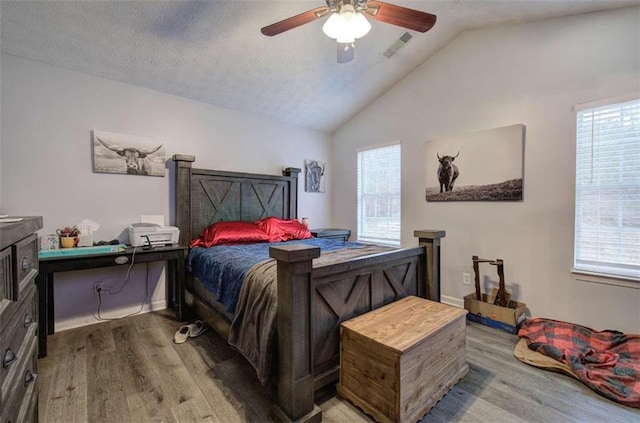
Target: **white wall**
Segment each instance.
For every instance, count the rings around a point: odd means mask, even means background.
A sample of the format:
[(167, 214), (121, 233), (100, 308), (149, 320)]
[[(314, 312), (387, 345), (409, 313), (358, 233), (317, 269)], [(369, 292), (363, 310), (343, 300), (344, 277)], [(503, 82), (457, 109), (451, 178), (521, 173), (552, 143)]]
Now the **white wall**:
[[(402, 145), (402, 241), (405, 246), (416, 245), (412, 230), (423, 228), (445, 229), (447, 234), (443, 242), (442, 299), (458, 305), (474, 287), (462, 285), (462, 272), (472, 272), (471, 255), (505, 259), (505, 277), (516, 298), (526, 303), (532, 315), (580, 323), (598, 329), (613, 328), (632, 333), (640, 333), (640, 289), (577, 281), (572, 274), (575, 150), (575, 119), (572, 107), (576, 104), (640, 91), (640, 7), (467, 32), (460, 36), (334, 134), (334, 172), (346, 179), (334, 183), (334, 226), (356, 228), (356, 149), (401, 139)], [(524, 201), (510, 203), (472, 202), (439, 203), (425, 202), (425, 142), (519, 123), (526, 124)], [(483, 275), (497, 281), (495, 268), (489, 266), (481, 268)]]
[[(2, 207), (3, 202), (2, 201), (2, 144), (2, 120), (0, 119), (0, 214), (3, 214)], [(0, 53), (0, 94), (2, 91), (2, 59), (3, 57)], [(1, 117), (3, 113), (1, 100), (0, 103), (0, 117)]]
[[(331, 166), (331, 138), (327, 134), (282, 124), (251, 115), (55, 67), (2, 53), (1, 86), (1, 128), (2, 140), (1, 173), (2, 210), (14, 215), (43, 215), (45, 228), (39, 234), (53, 233), (57, 227), (75, 224), (86, 218), (102, 224), (95, 239), (108, 240), (126, 236), (122, 233), (128, 224), (139, 220), (141, 214), (163, 214), (167, 223), (174, 223), (171, 203), (173, 189), (168, 173), (164, 178), (143, 176), (92, 173), (91, 131), (95, 129), (134, 135), (156, 137), (164, 142), (167, 159), (176, 153), (196, 155), (195, 167), (254, 173), (280, 174), (283, 167), (303, 167), (304, 159), (326, 160)], [(118, 285), (124, 275), (123, 269), (106, 269), (100, 271), (72, 272), (56, 276), (56, 325), (63, 328), (95, 322), (91, 316), (96, 307), (92, 282), (101, 279), (108, 285)], [(304, 176), (299, 182), (299, 216), (308, 216), (313, 227), (329, 226), (331, 222), (331, 169), (327, 167), (327, 194), (308, 194), (304, 192)], [(107, 309), (135, 311), (144, 297), (145, 266), (135, 267), (133, 280), (122, 295), (107, 299)], [(164, 278), (160, 264), (151, 266), (153, 301), (156, 308), (164, 305)], [(118, 310), (106, 316), (122, 315)]]

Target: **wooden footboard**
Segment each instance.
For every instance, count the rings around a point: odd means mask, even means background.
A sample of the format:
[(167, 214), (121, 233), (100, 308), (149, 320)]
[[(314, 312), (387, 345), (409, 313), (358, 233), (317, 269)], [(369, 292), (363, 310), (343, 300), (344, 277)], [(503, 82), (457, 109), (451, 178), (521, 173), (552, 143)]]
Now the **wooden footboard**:
[(320, 255), (320, 248), (301, 245), (290, 245), (270, 248), (270, 256), (278, 261), (278, 403), (274, 412), (283, 421), (321, 421), (321, 412), (314, 402), (314, 391), (338, 380), (340, 322), (362, 314), (409, 295), (414, 295), (439, 300), (439, 260), (440, 238), (444, 237), (444, 231), (421, 230), (414, 233), (420, 240), (420, 247), (401, 250), (354, 259), (344, 262), (316, 268), (312, 268), (312, 260)]
[[(321, 411), (314, 404), (314, 391), (338, 380), (339, 328), (342, 321), (369, 311), (408, 295), (416, 295), (439, 301), (440, 297), (439, 270), (440, 239), (445, 236), (444, 231), (421, 230), (413, 235), (419, 238), (419, 247), (370, 256), (312, 269), (312, 260), (320, 255), (319, 247), (285, 246), (270, 249), (270, 255), (278, 261), (278, 404), (275, 408), (276, 415), (283, 421), (321, 421)], [(250, 222), (269, 216), (291, 219), (297, 218), (298, 168), (284, 168), (282, 176), (231, 172), (193, 168), (194, 155), (173, 155), (175, 186), (175, 223), (180, 229), (180, 243), (186, 245), (206, 227), (219, 221), (241, 220)], [(226, 336), (229, 326), (222, 314), (209, 311), (206, 302), (194, 296), (192, 306), (209, 321), (218, 332)]]

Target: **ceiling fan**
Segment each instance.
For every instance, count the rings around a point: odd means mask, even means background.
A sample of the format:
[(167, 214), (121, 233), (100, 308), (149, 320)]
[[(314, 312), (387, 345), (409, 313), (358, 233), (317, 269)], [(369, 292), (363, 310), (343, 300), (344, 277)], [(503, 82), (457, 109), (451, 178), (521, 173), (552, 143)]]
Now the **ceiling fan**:
[(366, 35), (371, 27), (365, 16), (383, 22), (424, 33), (433, 27), (436, 21), (436, 16), (428, 13), (395, 5), (373, 0), (326, 0), (326, 6), (322, 6), (272, 24), (261, 29), (262, 35), (273, 36), (326, 16), (330, 15), (323, 26), (323, 30), (326, 35), (337, 40), (337, 57), (338, 63), (345, 63), (351, 61), (354, 56), (354, 43), (356, 39)]

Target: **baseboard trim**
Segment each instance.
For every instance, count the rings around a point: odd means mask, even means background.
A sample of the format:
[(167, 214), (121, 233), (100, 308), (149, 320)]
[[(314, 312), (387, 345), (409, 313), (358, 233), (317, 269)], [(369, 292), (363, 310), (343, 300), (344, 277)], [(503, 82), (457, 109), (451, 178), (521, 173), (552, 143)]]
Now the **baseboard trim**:
[[(63, 319), (55, 320), (55, 326), (56, 332), (62, 331), (104, 322), (105, 320), (99, 320), (93, 315), (82, 315), (80, 316), (75, 316)], [(104, 319), (117, 319), (130, 314), (135, 313), (140, 310), (140, 306), (133, 305), (129, 307), (116, 309), (110, 309), (101, 314)], [(168, 308), (166, 307), (166, 301), (164, 299), (153, 302), (152, 304), (146, 303), (138, 314), (143, 314)]]
[(455, 306), (460, 308), (464, 308), (464, 300), (453, 297), (447, 296), (442, 296), (441, 294), (441, 302), (448, 305)]
[[(97, 319), (92, 315), (84, 315), (82, 316), (75, 316), (70, 318), (57, 320), (55, 323), (56, 331), (61, 331), (68, 330), (93, 324), (103, 322), (103, 321)], [(109, 319), (115, 319), (136, 312), (139, 308), (139, 306), (133, 306), (121, 309), (109, 309), (102, 317)], [(142, 310), (139, 314), (142, 314), (160, 310), (167, 308), (165, 299), (149, 304), (145, 304)], [(455, 297), (445, 296), (441, 296), (441, 302), (445, 304), (461, 308), (464, 308), (464, 301)]]

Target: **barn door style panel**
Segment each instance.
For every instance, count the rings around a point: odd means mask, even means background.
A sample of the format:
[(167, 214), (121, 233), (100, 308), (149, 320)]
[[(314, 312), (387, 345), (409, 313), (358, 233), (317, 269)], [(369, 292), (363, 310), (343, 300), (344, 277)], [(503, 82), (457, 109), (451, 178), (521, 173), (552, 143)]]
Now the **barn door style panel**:
[[(419, 284), (425, 282), (419, 280), (423, 268), (420, 264), (421, 256), (401, 257), (395, 261), (377, 264), (372, 260), (364, 260), (361, 267), (347, 271), (319, 277), (313, 276), (313, 302), (312, 306), (314, 318), (313, 340), (314, 356), (314, 375), (320, 375), (337, 367), (339, 363), (339, 346), (340, 324), (344, 321), (375, 309), (409, 295), (422, 295)], [(337, 378), (336, 372), (333, 379)]]
[(329, 278), (319, 281), (315, 281), (314, 312), (316, 317), (313, 337), (314, 353), (314, 374), (322, 373), (338, 364), (337, 355), (339, 351), (339, 325), (343, 321), (371, 310), (371, 289), (373, 274), (369, 272), (362, 273), (352, 272), (339, 278)]
[(242, 193), (243, 213), (242, 220), (249, 221), (253, 221), (271, 216), (284, 217), (288, 218), (288, 210), (285, 210), (283, 198), (287, 198), (289, 194), (288, 191), (288, 184), (284, 182), (272, 181), (257, 182), (253, 181), (244, 181), (241, 188)]
[(297, 191), (299, 168), (286, 167), (282, 176), (244, 173), (192, 168), (195, 156), (175, 154), (172, 159), (175, 165), (175, 221), (180, 230), (180, 243), (185, 245), (200, 234), (203, 229), (212, 224), (221, 221), (251, 221), (270, 216), (291, 219), (297, 218)]
[(384, 269), (380, 273), (380, 286), (382, 295), (381, 302), (379, 306), (384, 305), (409, 295), (418, 295), (417, 267), (419, 264), (417, 259), (409, 262), (400, 263)]
[(238, 181), (220, 180), (203, 178), (193, 181), (197, 188), (192, 197), (192, 205), (193, 221), (194, 225), (201, 225), (198, 227), (192, 226), (193, 234), (198, 234), (206, 227), (216, 222), (223, 221), (238, 220), (233, 217), (240, 215), (240, 209), (241, 185)]
[(289, 218), (289, 209), (283, 200), (289, 196), (289, 184), (285, 181), (249, 181), (241, 178), (233, 179), (228, 178), (222, 179), (204, 176), (191, 182), (196, 185), (192, 193), (192, 230), (194, 234), (200, 233), (205, 227), (220, 221), (231, 221), (235, 220), (252, 221), (271, 216)]

